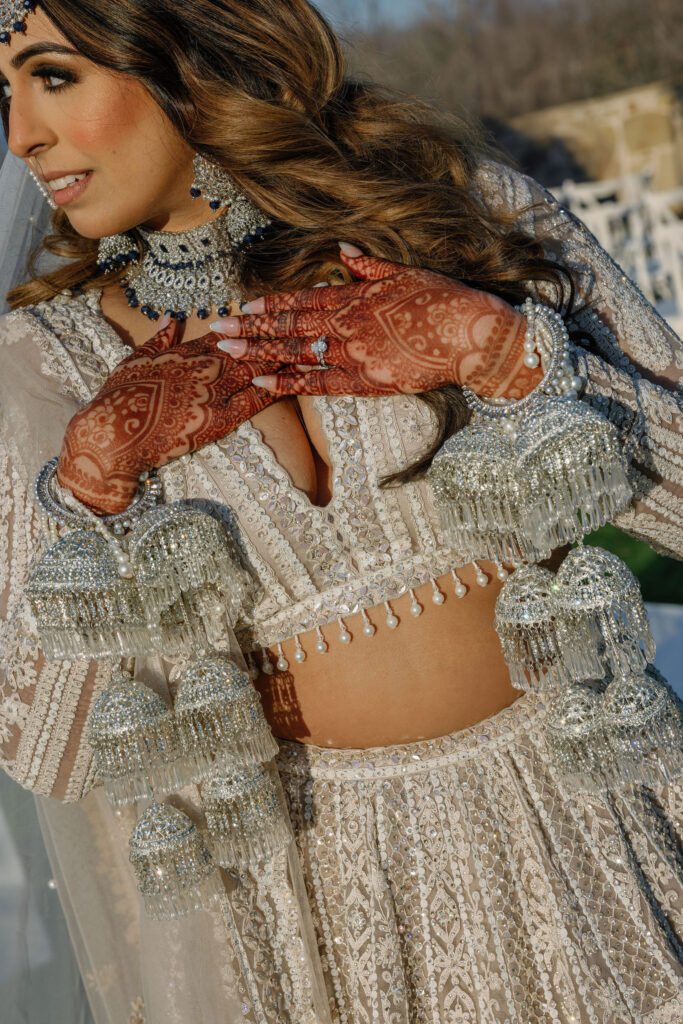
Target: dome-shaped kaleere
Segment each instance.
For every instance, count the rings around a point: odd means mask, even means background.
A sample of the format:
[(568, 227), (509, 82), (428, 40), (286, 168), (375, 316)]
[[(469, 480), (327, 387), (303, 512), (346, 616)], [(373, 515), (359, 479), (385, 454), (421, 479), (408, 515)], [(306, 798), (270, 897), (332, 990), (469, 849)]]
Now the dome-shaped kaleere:
[(97, 766), (110, 802), (118, 807), (136, 800), (175, 791), (190, 781), (192, 776), (183, 757), (183, 748), (179, 738), (173, 713), (163, 699), (146, 685), (120, 673), (95, 701), (88, 723), (88, 739), (95, 752)]
[(202, 786), (203, 804), (214, 857), (219, 864), (229, 868), (239, 868), (268, 859), (289, 843), (292, 836), (291, 827), (285, 808), (279, 780), (272, 766), (256, 765), (239, 771), (213, 773)]
[(144, 812), (138, 821), (129, 841), (129, 853), (146, 910), (150, 917), (158, 919), (172, 919), (209, 906), (218, 899), (223, 891), (215, 864), (200, 832), (188, 816), (168, 804), (155, 804)]
[(48, 549), (32, 572), (25, 593), (36, 621), (44, 654), (50, 660), (68, 660), (127, 656), (149, 650), (150, 642), (145, 613), (135, 579), (123, 573), (112, 548), (99, 533), (89, 530), (76, 530), (58, 541)]
[(550, 550), (574, 541), (607, 522), (628, 502), (632, 493), (626, 474), (626, 464), (616, 428), (590, 406), (567, 397), (550, 396), (538, 401), (524, 421), (524, 426), (514, 443), (514, 455), (517, 474), (524, 492), (525, 528), (530, 541), (540, 550)]
[(175, 643), (173, 631), (165, 628), (164, 617), (168, 610), (181, 604), (184, 615), (194, 631), (195, 645), (199, 648), (220, 645), (225, 639), (225, 626), (233, 624), (250, 586), (249, 578), (241, 564), (237, 550), (225, 525), (217, 519), (189, 505), (175, 503), (159, 507), (145, 514), (132, 531), (129, 540), (130, 559), (145, 606), (158, 649), (164, 650)]
[(683, 723), (680, 710), (667, 687), (647, 673), (613, 680), (605, 690), (602, 712), (605, 734), (612, 756), (608, 763), (609, 775), (612, 785), (617, 786), (632, 782), (649, 786), (667, 785), (679, 778), (683, 772)]
[(572, 643), (572, 629), (590, 630), (595, 636), (594, 645), (601, 648), (601, 656), (614, 674), (640, 673), (655, 656), (655, 647), (638, 582), (628, 566), (614, 554), (594, 546), (579, 546), (568, 554), (557, 573), (557, 595), (563, 614), (571, 624), (571, 629), (567, 631), (568, 643)]
[(183, 674), (176, 691), (175, 713), (178, 730), (188, 759), (193, 763), (198, 778), (205, 776), (217, 764), (238, 767), (268, 761), (277, 753), (278, 747), (264, 715), (259, 695), (247, 674), (227, 658), (217, 655), (197, 659)]
[(545, 722), (545, 735), (549, 750), (551, 762), (562, 778), (563, 786), (576, 792), (591, 792), (602, 791), (606, 784), (604, 770), (611, 757), (611, 752), (606, 740), (602, 712), (603, 696), (588, 686), (573, 685), (560, 692), (550, 704)]
[(450, 545), (462, 555), (463, 560), (485, 558), (503, 561), (534, 560), (549, 554), (551, 549), (541, 552), (528, 542), (524, 528), (524, 513), (518, 475), (515, 467), (512, 440), (503, 427), (489, 421), (479, 422), (475, 421), (449, 438), (434, 458), (428, 476), (433, 489), (435, 504), (439, 510), (444, 536)]
[(566, 643), (566, 626), (557, 597), (557, 581), (553, 573), (537, 565), (520, 567), (506, 581), (496, 601), (494, 625), (500, 639), (513, 686), (519, 689), (555, 689), (561, 683), (600, 674), (601, 666), (596, 654), (594, 639), (588, 631), (581, 632), (583, 624), (578, 622), (574, 632), (572, 645)]

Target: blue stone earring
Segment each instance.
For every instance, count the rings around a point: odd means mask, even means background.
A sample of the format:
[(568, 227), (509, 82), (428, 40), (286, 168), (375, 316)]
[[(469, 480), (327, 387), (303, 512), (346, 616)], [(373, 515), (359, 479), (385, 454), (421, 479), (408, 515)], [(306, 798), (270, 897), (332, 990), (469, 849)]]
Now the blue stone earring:
[(194, 160), (194, 179), (190, 191), (191, 196), (196, 199), (202, 198), (208, 201), (210, 208), (217, 211), (222, 207), (228, 207), (243, 197), (234, 182), (224, 170), (198, 153)]

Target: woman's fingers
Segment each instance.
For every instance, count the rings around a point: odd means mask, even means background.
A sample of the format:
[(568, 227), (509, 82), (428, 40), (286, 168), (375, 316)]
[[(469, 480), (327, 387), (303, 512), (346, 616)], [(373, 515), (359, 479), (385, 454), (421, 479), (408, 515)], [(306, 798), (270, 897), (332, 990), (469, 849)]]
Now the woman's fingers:
[(409, 269), (404, 265), (388, 261), (381, 258), (370, 257), (363, 254), (360, 249), (347, 243), (339, 243), (341, 260), (355, 276), (365, 281), (375, 281), (393, 277)]
[(217, 322), (221, 324), (220, 333), (228, 337), (264, 340), (282, 338), (299, 338), (309, 336), (335, 333), (332, 320), (333, 312), (296, 311), (286, 311), (271, 315), (247, 315), (239, 317), (229, 317)]
[(323, 370), (313, 369), (303, 373), (283, 372), (255, 377), (252, 383), (276, 396), (295, 395), (317, 396), (328, 395), (340, 395), (363, 396), (383, 394), (388, 392), (370, 384), (361, 378), (357, 370), (350, 370), (340, 367), (333, 367)]
[[(313, 348), (314, 343), (311, 339), (295, 338), (282, 341), (262, 341), (250, 342), (244, 339), (226, 339), (219, 341), (217, 347), (234, 359), (241, 361), (245, 359), (258, 360), (268, 360), (281, 364), (311, 366), (319, 365), (320, 361), (316, 352)], [(337, 365), (343, 360), (342, 344), (334, 340), (326, 339), (327, 349), (323, 354), (325, 363)]]
[(158, 330), (154, 336), (141, 347), (146, 353), (151, 354), (160, 353), (174, 347), (178, 342), (178, 322), (173, 319), (164, 317)]

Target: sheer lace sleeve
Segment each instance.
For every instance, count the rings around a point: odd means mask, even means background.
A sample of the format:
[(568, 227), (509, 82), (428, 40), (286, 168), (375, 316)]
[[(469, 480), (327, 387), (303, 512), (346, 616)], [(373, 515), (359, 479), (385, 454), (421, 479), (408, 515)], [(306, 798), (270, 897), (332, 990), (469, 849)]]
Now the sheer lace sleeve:
[(29, 484), (22, 470), (20, 456), (14, 445), (0, 440), (0, 755), (3, 768), (18, 782), (37, 793), (67, 801), (78, 800), (91, 788), (95, 780), (92, 753), (82, 733), (92, 700), (111, 677), (110, 662), (94, 663), (46, 662), (39, 650), (34, 624), (22, 596), (29, 563), (40, 544), (38, 525)]
[(41, 534), (32, 496), (33, 482), (38, 468), (58, 450), (65, 426), (78, 405), (48, 370), (47, 354), (29, 320), (15, 313), (0, 319), (0, 764), (18, 783), (34, 792), (70, 802), (79, 799), (95, 784), (93, 757), (83, 733), (91, 703), (112, 675), (112, 663), (47, 663), (41, 656), (34, 622), (22, 596), (31, 560), (41, 551)]
[[(571, 271), (577, 291), (571, 318), (585, 340), (579, 359), (579, 372), (588, 379), (587, 400), (609, 417), (621, 433), (630, 461), (634, 501), (614, 519), (616, 525), (661, 552), (683, 559), (683, 343), (578, 218), (559, 205), (556, 199), (534, 180), (498, 163), (486, 162), (479, 171), (477, 186), (486, 205), (497, 212), (515, 212), (517, 226), (540, 239), (549, 257), (560, 261)], [(536, 286), (539, 299), (551, 297), (542, 283)]]

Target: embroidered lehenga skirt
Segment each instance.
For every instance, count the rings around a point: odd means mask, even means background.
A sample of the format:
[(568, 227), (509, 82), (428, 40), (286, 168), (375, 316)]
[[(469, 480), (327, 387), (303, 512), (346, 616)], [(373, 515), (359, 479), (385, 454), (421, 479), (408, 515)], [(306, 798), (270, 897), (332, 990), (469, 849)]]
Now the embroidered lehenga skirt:
[(543, 697), (527, 694), (499, 713), (469, 729), (439, 739), (364, 751), (327, 749), (283, 741), (279, 761), (303, 865), (333, 1020), (345, 1024), (675, 1024), (683, 1020), (683, 788), (671, 786), (656, 791), (631, 785), (603, 797), (571, 796), (550, 767), (540, 730), (546, 706)]

